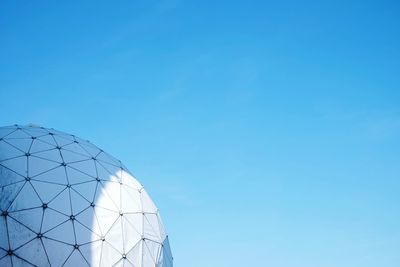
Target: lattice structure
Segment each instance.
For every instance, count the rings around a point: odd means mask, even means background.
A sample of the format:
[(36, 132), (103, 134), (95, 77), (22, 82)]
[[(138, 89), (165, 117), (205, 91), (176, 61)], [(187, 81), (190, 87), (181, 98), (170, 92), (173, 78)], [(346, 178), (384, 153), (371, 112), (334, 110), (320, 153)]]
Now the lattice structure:
[(119, 161), (89, 142), (72, 135), (41, 127), (16, 125), (0, 128), (0, 266), (99, 266), (172, 267), (172, 257), (167, 236), (156, 207), (142, 186)]

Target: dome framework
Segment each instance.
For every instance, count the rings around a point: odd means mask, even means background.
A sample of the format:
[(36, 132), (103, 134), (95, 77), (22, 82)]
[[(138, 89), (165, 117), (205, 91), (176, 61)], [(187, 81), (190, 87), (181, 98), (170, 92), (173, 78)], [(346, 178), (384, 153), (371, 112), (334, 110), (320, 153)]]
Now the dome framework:
[(121, 162), (89, 142), (72, 135), (44, 127), (14, 125), (0, 128), (0, 266), (123, 266), (146, 267), (173, 267), (173, 262), (168, 239), (157, 208), (143, 187), (133, 176)]

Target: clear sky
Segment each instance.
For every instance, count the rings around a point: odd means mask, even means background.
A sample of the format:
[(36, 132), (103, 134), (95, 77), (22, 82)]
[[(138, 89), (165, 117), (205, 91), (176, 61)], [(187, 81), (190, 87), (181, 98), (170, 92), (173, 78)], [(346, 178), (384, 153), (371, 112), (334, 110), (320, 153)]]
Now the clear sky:
[(30, 1), (0, 1), (0, 125), (34, 123), (75, 134), (91, 141), (121, 160), (145, 186), (159, 207), (170, 235), (176, 267), (400, 267), (400, 5), (397, 1), (190, 1)]

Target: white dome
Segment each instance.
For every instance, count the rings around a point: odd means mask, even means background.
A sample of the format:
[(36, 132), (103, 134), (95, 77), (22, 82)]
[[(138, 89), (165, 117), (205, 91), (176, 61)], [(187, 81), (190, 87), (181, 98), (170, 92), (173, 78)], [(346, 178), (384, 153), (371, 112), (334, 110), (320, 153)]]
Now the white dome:
[(142, 186), (120, 162), (89, 142), (69, 134), (36, 126), (21, 126), (0, 127), (0, 266), (99, 266), (172, 267), (172, 257), (167, 236), (156, 207)]

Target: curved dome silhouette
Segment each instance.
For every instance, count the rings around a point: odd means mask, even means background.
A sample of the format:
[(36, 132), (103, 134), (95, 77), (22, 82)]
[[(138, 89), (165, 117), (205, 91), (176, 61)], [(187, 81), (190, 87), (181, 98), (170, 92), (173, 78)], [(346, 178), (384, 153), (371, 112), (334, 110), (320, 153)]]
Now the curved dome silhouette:
[(0, 128), (0, 266), (96, 266), (173, 267), (172, 258), (168, 240), (158, 210), (142, 186), (130, 173), (121, 162), (89, 142), (72, 135), (44, 127), (15, 125)]

